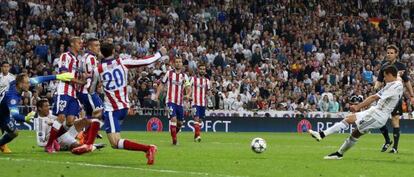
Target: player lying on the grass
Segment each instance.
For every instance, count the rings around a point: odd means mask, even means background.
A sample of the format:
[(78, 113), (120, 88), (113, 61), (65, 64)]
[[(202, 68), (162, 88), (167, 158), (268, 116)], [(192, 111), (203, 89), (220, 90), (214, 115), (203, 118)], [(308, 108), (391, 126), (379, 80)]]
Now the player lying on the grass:
[[(33, 118), (34, 126), (36, 133), (37, 144), (41, 147), (45, 147), (47, 143), (49, 136), (50, 130), (54, 120), (56, 120), (56, 116), (52, 115), (50, 112), (50, 108), (48, 100), (41, 99), (36, 104), (36, 112)], [(89, 124), (88, 120), (79, 119), (74, 122), (75, 128), (57, 138), (57, 145), (60, 151), (65, 150), (70, 150), (74, 148), (78, 147), (82, 144), (75, 139), (78, 133), (80, 133), (83, 128)], [(102, 148), (106, 145), (102, 144), (94, 144), (93, 150)]]
[(348, 150), (357, 142), (359, 137), (360, 137), (372, 129), (376, 129), (380, 128), (385, 125), (396, 105), (403, 94), (403, 85), (399, 78), (397, 80), (398, 69), (394, 66), (388, 66), (383, 69), (384, 78), (386, 85), (376, 94), (371, 96), (366, 99), (361, 103), (357, 105), (352, 105), (350, 108), (352, 112), (358, 111), (362, 108), (366, 107), (378, 100), (377, 104), (364, 111), (350, 114), (342, 121), (337, 123), (331, 127), (324, 131), (317, 132), (312, 130), (307, 131), (311, 134), (311, 136), (318, 141), (334, 133), (336, 133), (346, 128), (351, 124), (355, 123), (357, 125), (357, 129), (354, 130), (349, 138), (347, 138), (339, 150), (323, 158), (328, 159), (341, 159), (344, 153)]
[(71, 81), (74, 77), (74, 75), (70, 73), (64, 73), (57, 75), (41, 76), (39, 77), (29, 78), (27, 74), (19, 74), (16, 78), (16, 80), (11, 82), (10, 85), (1, 91), (0, 92), (0, 126), (6, 133), (1, 136), (0, 141), (0, 146), (8, 143), (18, 136), (17, 130), (15, 126), (15, 121), (23, 122), (28, 121), (33, 117), (34, 113), (30, 113), (26, 116), (19, 114), (18, 104), (19, 104), (21, 100), (21, 96), (24, 91), (29, 91), (30, 86), (38, 84), (44, 82), (55, 80), (67, 81)]
[[(128, 78), (128, 73), (129, 69), (145, 66), (155, 62), (160, 59), (162, 55), (166, 55), (167, 52), (165, 48), (161, 48), (155, 55), (136, 60), (127, 58), (122, 60), (121, 58), (114, 58), (115, 51), (114, 44), (106, 43), (101, 46), (101, 52), (104, 57), (102, 61), (93, 72), (94, 73), (92, 85), (92, 90), (95, 90), (98, 81), (102, 83), (105, 95), (104, 102), (104, 110), (103, 117), (105, 122), (104, 126), (108, 136), (107, 136), (112, 147), (116, 149), (121, 149), (137, 151), (141, 151), (146, 152), (147, 164), (151, 166), (154, 162), (154, 158), (156, 150), (156, 146), (137, 143), (130, 140), (121, 138), (120, 130), (121, 131), (120, 123), (126, 116), (130, 106), (129, 104), (127, 88)], [(86, 144), (72, 150), (73, 153), (82, 154), (91, 151), (91, 145)], [(95, 138), (95, 136), (91, 136), (88, 138)]]

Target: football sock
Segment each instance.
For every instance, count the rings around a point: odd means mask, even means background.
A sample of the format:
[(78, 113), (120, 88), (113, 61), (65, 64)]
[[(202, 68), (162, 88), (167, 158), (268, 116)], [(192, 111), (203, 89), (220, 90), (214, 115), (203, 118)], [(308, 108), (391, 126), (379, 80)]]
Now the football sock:
[(353, 146), (355, 145), (355, 144), (358, 140), (358, 139), (351, 136), (349, 137), (348, 137), (339, 149), (338, 152), (343, 155), (343, 154)]
[(52, 125), (52, 129), (51, 127), (49, 138), (47, 143), (46, 146), (47, 147), (51, 146), (54, 141), (58, 138), (58, 131), (62, 128), (62, 124), (60, 122), (56, 121), (54, 121)]
[(332, 127), (330, 127), (324, 131), (322, 133), (326, 136), (328, 136), (334, 133), (336, 133), (348, 127), (349, 125), (344, 119), (343, 121), (335, 123)]
[(397, 150), (398, 149), (398, 145), (400, 136), (400, 128), (393, 128), (393, 135), (394, 141), (393, 148)]
[(199, 122), (195, 122), (194, 125), (195, 132), (194, 133), (194, 138), (198, 138), (196, 137), (200, 136), (200, 123)]
[(100, 128), (100, 122), (98, 120), (94, 119), (89, 127), (89, 131), (87, 132), (87, 136), (88, 138), (85, 143), (85, 144), (89, 144), (89, 145), (93, 144), (96, 138), (96, 136)]
[(149, 150), (151, 146), (147, 145), (136, 143), (126, 139), (120, 139), (118, 142), (118, 149), (123, 149), (137, 151), (145, 151), (145, 152)]
[(170, 125), (170, 131), (173, 142), (174, 141), (178, 140), (177, 139), (177, 135), (176, 122), (171, 122)]
[(385, 140), (385, 143), (390, 143), (390, 138), (388, 133), (388, 129), (386, 125), (384, 125), (384, 126), (380, 128), (380, 130)]

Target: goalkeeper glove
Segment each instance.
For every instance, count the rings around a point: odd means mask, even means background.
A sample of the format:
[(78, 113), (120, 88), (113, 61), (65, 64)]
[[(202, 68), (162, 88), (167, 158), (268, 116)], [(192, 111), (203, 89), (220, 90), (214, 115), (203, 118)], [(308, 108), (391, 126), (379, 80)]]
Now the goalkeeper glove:
[(63, 81), (72, 81), (70, 80), (74, 79), (74, 74), (70, 73), (66, 72), (68, 73), (64, 73), (56, 75), (56, 79)]
[(25, 122), (29, 123), (34, 117), (35, 116), (35, 112), (33, 111), (29, 113), (25, 116)]

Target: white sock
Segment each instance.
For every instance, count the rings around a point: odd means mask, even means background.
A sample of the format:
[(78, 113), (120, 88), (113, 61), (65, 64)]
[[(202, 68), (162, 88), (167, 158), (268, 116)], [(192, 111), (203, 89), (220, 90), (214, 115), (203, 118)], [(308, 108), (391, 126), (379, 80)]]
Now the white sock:
[(345, 121), (343, 119), (343, 121), (335, 123), (332, 127), (330, 127), (324, 131), (322, 132), (326, 135), (324, 136), (328, 136), (334, 133), (336, 133), (348, 127), (350, 125)]
[(358, 140), (358, 139), (351, 136), (348, 138), (347, 138), (338, 151), (341, 154), (343, 154), (353, 146), (355, 145), (355, 144)]

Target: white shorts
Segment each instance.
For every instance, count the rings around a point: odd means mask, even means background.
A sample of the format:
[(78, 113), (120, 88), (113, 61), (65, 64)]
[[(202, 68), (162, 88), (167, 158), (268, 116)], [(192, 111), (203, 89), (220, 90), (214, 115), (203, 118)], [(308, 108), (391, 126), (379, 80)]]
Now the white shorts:
[(377, 129), (383, 127), (386, 123), (389, 117), (390, 116), (385, 116), (377, 111), (375, 108), (371, 108), (367, 110), (361, 112), (355, 113), (357, 119), (355, 123), (357, 125), (357, 129), (358, 129), (360, 133), (368, 133), (369, 130), (373, 129)]

